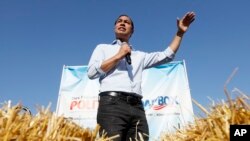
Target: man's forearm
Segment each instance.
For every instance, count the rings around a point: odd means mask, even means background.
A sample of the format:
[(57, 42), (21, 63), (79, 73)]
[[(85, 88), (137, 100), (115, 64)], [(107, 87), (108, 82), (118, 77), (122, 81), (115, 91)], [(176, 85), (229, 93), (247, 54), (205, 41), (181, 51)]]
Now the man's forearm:
[(170, 45), (169, 44), (170, 47), (173, 51), (175, 54), (177, 52), (181, 43), (182, 39), (184, 35), (184, 32), (180, 31), (177, 31), (177, 32), (172, 41)]
[(102, 71), (106, 72), (105, 73), (111, 70), (119, 61), (120, 60), (118, 56), (116, 55), (104, 61), (103, 62), (101, 66)]

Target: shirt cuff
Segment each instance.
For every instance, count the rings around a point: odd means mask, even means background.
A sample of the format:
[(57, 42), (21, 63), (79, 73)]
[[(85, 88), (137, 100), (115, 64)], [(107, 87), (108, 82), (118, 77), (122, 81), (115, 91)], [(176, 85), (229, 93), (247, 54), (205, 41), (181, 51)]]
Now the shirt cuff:
[(96, 69), (101, 75), (105, 75), (106, 74), (101, 68), (101, 66), (103, 61), (100, 61), (97, 65)]
[(167, 47), (167, 49), (165, 51), (165, 55), (169, 58), (174, 59), (175, 55), (174, 51), (169, 47)]

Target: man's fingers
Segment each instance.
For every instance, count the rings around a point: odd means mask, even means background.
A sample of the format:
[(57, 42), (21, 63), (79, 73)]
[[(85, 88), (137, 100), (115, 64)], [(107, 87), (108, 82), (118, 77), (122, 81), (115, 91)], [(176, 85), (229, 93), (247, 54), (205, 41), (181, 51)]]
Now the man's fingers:
[(188, 12), (184, 17), (182, 20), (183, 20), (183, 24), (186, 25), (188, 25), (192, 23), (195, 19), (195, 13), (193, 12)]
[(190, 12), (186, 13), (183, 19), (184, 21), (184, 19), (188, 20), (192, 20), (195, 16), (195, 13), (193, 12)]

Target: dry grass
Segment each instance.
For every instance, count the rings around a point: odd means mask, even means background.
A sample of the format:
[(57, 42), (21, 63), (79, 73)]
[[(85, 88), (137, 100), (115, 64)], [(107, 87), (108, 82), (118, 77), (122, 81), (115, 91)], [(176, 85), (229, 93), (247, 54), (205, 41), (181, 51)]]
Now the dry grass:
[(83, 141), (104, 140), (102, 138), (97, 139), (97, 132), (99, 128), (98, 125), (94, 132), (86, 128), (83, 128), (68, 120), (63, 117), (57, 117), (51, 112), (47, 109), (41, 109), (39, 113), (35, 116), (31, 116), (29, 113), (21, 111), (20, 104), (12, 107), (8, 107), (5, 104), (0, 111), (0, 140), (3, 141), (67, 141)]
[(166, 134), (161, 137), (161, 140), (166, 141), (223, 141), (221, 140), (226, 141), (230, 139), (229, 136), (230, 125), (239, 124), (239, 125), (243, 124), (250, 124), (250, 114), (249, 103), (246, 101), (249, 101), (249, 97), (245, 99), (241, 97), (237, 97), (236, 100), (229, 102), (232, 104), (225, 103), (217, 104), (216, 106), (212, 106), (209, 111), (207, 110), (194, 100), (192, 101), (195, 103), (204, 111), (207, 116), (206, 118), (196, 118), (194, 124), (187, 125), (186, 129), (178, 130), (176, 133), (172, 134)]

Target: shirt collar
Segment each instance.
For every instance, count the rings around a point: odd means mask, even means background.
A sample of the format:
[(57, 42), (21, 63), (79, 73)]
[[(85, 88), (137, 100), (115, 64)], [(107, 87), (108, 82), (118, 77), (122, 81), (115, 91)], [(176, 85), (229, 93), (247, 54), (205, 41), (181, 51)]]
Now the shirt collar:
[[(119, 39), (115, 39), (112, 43), (112, 45), (119, 44), (117, 45), (122, 45), (122, 43)], [(129, 46), (133, 49), (132, 45), (130, 43)]]
[(123, 43), (118, 39), (117, 39), (113, 41), (112, 44), (112, 45), (116, 44), (121, 45)]

